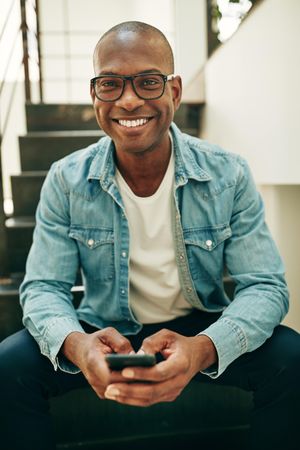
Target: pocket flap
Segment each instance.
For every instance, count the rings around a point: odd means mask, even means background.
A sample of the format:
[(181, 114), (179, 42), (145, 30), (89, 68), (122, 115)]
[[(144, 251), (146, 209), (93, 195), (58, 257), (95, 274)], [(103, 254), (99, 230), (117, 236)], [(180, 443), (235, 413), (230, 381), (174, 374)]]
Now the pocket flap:
[(93, 228), (71, 227), (69, 233), (69, 237), (76, 240), (80, 242), (90, 249), (93, 249), (101, 245), (106, 244), (110, 244), (114, 242), (113, 230), (109, 229)]
[(230, 226), (226, 225), (221, 225), (217, 226), (205, 227), (183, 230), (185, 244), (190, 245), (195, 245), (200, 247), (208, 251), (211, 251), (228, 238), (231, 237), (232, 233)]

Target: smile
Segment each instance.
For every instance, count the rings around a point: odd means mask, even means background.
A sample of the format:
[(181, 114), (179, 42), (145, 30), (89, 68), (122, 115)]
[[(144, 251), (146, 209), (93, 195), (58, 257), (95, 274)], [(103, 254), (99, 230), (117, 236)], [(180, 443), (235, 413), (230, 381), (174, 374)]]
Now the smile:
[(128, 128), (138, 127), (143, 125), (147, 123), (149, 120), (150, 119), (142, 118), (141, 119), (129, 120), (119, 120), (117, 121), (119, 124)]

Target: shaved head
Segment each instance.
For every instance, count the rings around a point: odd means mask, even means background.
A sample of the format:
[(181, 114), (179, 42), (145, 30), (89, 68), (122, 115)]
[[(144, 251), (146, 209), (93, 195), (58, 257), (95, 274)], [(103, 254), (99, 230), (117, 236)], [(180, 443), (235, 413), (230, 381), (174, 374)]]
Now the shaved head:
[(163, 50), (165, 61), (169, 69), (169, 73), (174, 73), (174, 61), (173, 52), (171, 47), (166, 37), (160, 30), (155, 27), (145, 23), (137, 21), (128, 21), (116, 25), (103, 34), (99, 40), (95, 48), (93, 57), (93, 61), (95, 72), (96, 74), (98, 65), (99, 52), (101, 52), (101, 46), (105, 41), (107, 37), (112, 37), (113, 35), (117, 38), (121, 38), (123, 40), (133, 35), (133, 34), (140, 35), (142, 39), (146, 41), (152, 39), (156, 39), (158, 47), (157, 51), (162, 52)]

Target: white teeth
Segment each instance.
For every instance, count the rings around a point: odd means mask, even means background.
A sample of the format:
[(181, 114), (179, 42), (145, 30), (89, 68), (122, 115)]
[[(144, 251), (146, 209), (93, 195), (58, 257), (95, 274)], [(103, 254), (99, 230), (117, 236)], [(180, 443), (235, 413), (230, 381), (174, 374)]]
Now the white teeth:
[(132, 120), (120, 120), (117, 122), (121, 125), (129, 128), (130, 127), (135, 127), (140, 126), (146, 124), (149, 120), (150, 119), (143, 118), (142, 119)]

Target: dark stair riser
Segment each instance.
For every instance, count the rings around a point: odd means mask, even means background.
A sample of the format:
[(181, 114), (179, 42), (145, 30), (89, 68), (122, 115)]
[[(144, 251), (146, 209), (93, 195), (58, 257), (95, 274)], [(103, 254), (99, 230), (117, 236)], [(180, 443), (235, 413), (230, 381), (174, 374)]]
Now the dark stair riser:
[(21, 166), (21, 171), (48, 171), (52, 163), (68, 155), (77, 150), (82, 149), (98, 141), (105, 134), (99, 130), (100, 132), (85, 136), (77, 135), (70, 136), (64, 135), (50, 135), (38, 133), (38, 135), (30, 134), (32, 135), (23, 136), (19, 138)]
[(98, 130), (99, 126), (95, 118), (95, 114), (92, 105), (86, 104), (79, 105), (73, 104), (28, 104), (26, 106), (27, 128), (28, 132), (33, 131), (74, 130)]
[(24, 172), (19, 175), (15, 175), (11, 177), (11, 182), (13, 199), (14, 211), (14, 216), (34, 216), (38, 202), (39, 201), (41, 188), (46, 176), (46, 172), (34, 172), (28, 173)]
[(1, 295), (0, 291), (0, 341), (22, 328), (22, 313), (21, 308), (19, 302), (19, 298), (18, 293), (4, 294)]
[(29, 227), (11, 227), (7, 229), (7, 235), (8, 247), (10, 251), (9, 265), (10, 273), (20, 272), (24, 272), (27, 258), (31, 246), (33, 231), (33, 227)]

